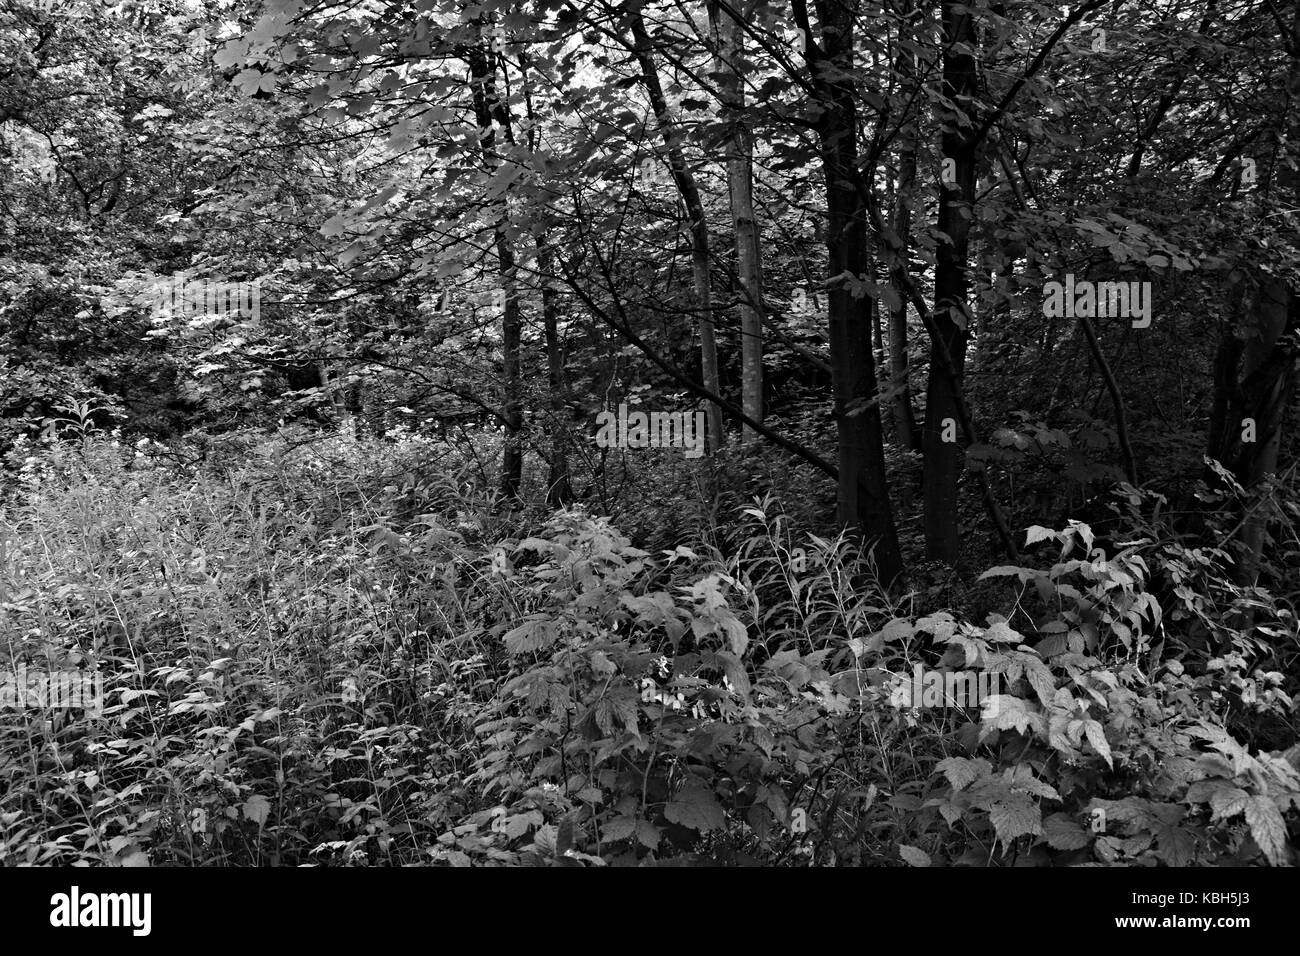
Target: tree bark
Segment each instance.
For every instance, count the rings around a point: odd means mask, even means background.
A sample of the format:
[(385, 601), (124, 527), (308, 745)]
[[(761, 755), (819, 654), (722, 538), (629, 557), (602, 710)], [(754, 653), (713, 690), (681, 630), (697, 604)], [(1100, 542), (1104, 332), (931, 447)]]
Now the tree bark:
[[(503, 415), (506, 431), (500, 480), (500, 492), (508, 500), (518, 500), (522, 480), (523, 454), (522, 437), (523, 415), (521, 346), (523, 317), (517, 281), (515, 255), (506, 231), (508, 208), (503, 199), (495, 229), (495, 247), (498, 263), (498, 274), (504, 287), (505, 299), (502, 330), (503, 384), (504, 396)], [(499, 124), (508, 143), (513, 141), (509, 114), (496, 93), (493, 67), (486, 46), (472, 48), (468, 56), (471, 73), (472, 94), (476, 118), (481, 131), (480, 144), (484, 165), (491, 172), (499, 165), (495, 156), (496, 132), (494, 121)]]
[[(889, 318), (889, 348), (890, 386), (894, 396), (891, 406), (898, 440), (903, 447), (918, 452), (922, 450), (921, 434), (916, 421), (910, 384), (910, 364), (908, 351), (907, 298), (903, 289), (897, 289), (898, 305), (892, 309)], [(918, 124), (914, 120), (900, 133), (902, 137), (892, 227), (902, 244), (898, 254), (906, 258), (910, 251), (912, 206), (916, 180)]]
[(859, 531), (872, 546), (882, 582), (890, 583), (902, 573), (902, 563), (888, 491), (871, 335), (873, 299), (854, 289), (849, 280), (861, 280), (868, 268), (866, 216), (857, 161), (857, 116), (853, 66), (855, 4), (818, 0), (817, 7), (822, 29), (820, 48), (814, 41), (805, 0), (794, 0), (795, 21), (808, 38), (807, 57), (820, 111), (817, 124), (827, 197), (828, 301), (830, 346), (838, 454), (837, 520), (843, 527)]
[(559, 342), (558, 325), (559, 309), (552, 283), (552, 253), (540, 237), (537, 242), (538, 270), (540, 276), (544, 335), (551, 419), (551, 435), (547, 498), (548, 504), (555, 508), (565, 507), (574, 500), (568, 458), (567, 394), (564, 365)]
[(953, 564), (960, 555), (957, 494), (962, 451), (956, 441), (944, 441), (946, 431), (950, 436), (958, 419), (968, 338), (968, 258), (970, 225), (974, 200), (976, 143), (971, 131), (969, 114), (976, 81), (975, 62), (971, 50), (976, 35), (970, 12), (954, 0), (943, 0), (941, 7), (944, 43), (943, 64), (943, 94), (961, 113), (946, 116), (941, 140), (944, 174), (941, 178), (938, 229), (947, 239), (939, 242), (936, 259), (935, 305), (931, 328), (930, 359), (923, 444), (924, 531), (927, 557)]
[[(639, 10), (629, 19), (634, 41), (632, 51), (640, 67), (642, 83), (646, 90), (668, 155), (671, 174), (684, 203), (689, 221), (693, 286), (700, 338), (701, 375), (704, 387), (715, 394), (721, 394), (711, 288), (708, 226), (698, 188), (692, 173), (686, 162), (682, 145), (684, 137), (671, 115), (652, 55), (653, 45)], [(710, 451), (720, 449), (725, 443), (721, 409), (711, 401), (706, 407)]]
[[(763, 317), (760, 242), (753, 201), (753, 135), (744, 112), (745, 96), (738, 63), (744, 52), (741, 24), (732, 18), (721, 14), (715, 2), (708, 6), (714, 32), (719, 91), (722, 95), (727, 135), (725, 147), (740, 296), (739, 304), (742, 369), (742, 406), (747, 416), (756, 421), (763, 421)], [(742, 440), (751, 441), (758, 437), (751, 427), (745, 426)], [(742, 17), (749, 18), (753, 3), (739, 6)]]

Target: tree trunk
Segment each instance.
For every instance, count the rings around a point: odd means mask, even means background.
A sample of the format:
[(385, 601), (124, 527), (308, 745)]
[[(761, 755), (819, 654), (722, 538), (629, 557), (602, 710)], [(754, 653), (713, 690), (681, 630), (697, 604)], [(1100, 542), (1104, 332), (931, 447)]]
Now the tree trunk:
[[(968, 338), (968, 257), (970, 218), (973, 214), (976, 146), (969, 126), (963, 126), (959, 115), (946, 116), (941, 140), (943, 171), (940, 187), (938, 229), (948, 240), (938, 242), (936, 261), (935, 305), (932, 323), (923, 452), (924, 529), (927, 558), (955, 564), (960, 554), (957, 493), (962, 451), (955, 441), (944, 439), (955, 436)], [(975, 34), (970, 13), (954, 0), (943, 0), (941, 7), (944, 39), (943, 68), (943, 95), (961, 111), (969, 113), (976, 83), (975, 62), (971, 52)]]
[[(522, 436), (523, 418), (521, 344), (523, 319), (516, 274), (515, 256), (506, 232), (508, 207), (502, 199), (499, 217), (495, 225), (495, 248), (505, 299), (502, 330), (503, 384), (504, 397), (503, 415), (506, 431), (500, 480), (500, 491), (507, 500), (517, 500), (522, 482), (523, 453)], [(493, 153), (496, 141), (495, 119), (508, 143), (513, 141), (509, 115), (495, 91), (494, 69), (489, 63), (486, 47), (477, 47), (469, 52), (473, 101), (478, 125), (483, 132), (480, 141), (484, 165), (490, 172), (496, 169), (497, 161)]]
[[(904, 290), (897, 289), (898, 304), (891, 312), (889, 318), (889, 344), (890, 386), (894, 396), (891, 404), (898, 442), (904, 447), (919, 452), (922, 448), (921, 435), (916, 422), (910, 385), (910, 364), (908, 350), (907, 299)], [(902, 244), (898, 254), (907, 257), (910, 247), (912, 207), (917, 168), (917, 147), (918, 125), (913, 121), (901, 134), (903, 141), (899, 159), (899, 174), (897, 183), (892, 227)]]
[(537, 240), (538, 269), (541, 281), (542, 308), (551, 419), (551, 434), (547, 502), (554, 508), (564, 507), (574, 501), (568, 459), (568, 447), (567, 394), (564, 365), (559, 342), (558, 325), (559, 309), (552, 283), (552, 255), (543, 238)]
[[(907, 321), (908, 295), (904, 288), (895, 288), (899, 303), (890, 311), (888, 325), (890, 388), (893, 398), (890, 404), (898, 443), (911, 451), (920, 452), (922, 448), (922, 436), (916, 420), (910, 380), (909, 333)], [(913, 207), (916, 191), (917, 159), (920, 131), (919, 119), (914, 115), (909, 117), (900, 130), (899, 164), (890, 226), (899, 240), (894, 254), (901, 257), (905, 267), (910, 253)], [(910, 92), (919, 93), (920, 81), (915, 51), (899, 49), (897, 69), (901, 84)], [(900, 12), (910, 22), (912, 3), (904, 3)], [(914, 39), (910, 31), (899, 38)], [(900, 31), (907, 28), (900, 22)]]
[[(744, 113), (745, 97), (738, 64), (744, 53), (742, 28), (738, 21), (721, 13), (717, 5), (710, 3), (709, 10), (715, 37), (716, 67), (727, 129), (726, 155), (740, 297), (739, 303), (742, 368), (742, 408), (749, 417), (760, 423), (763, 419), (763, 317), (760, 242), (753, 201), (753, 135)], [(751, 427), (744, 426), (742, 440), (751, 441), (758, 437)], [(747, 19), (754, 7), (752, 3), (740, 6), (741, 15)]]
[[(650, 100), (668, 155), (671, 174), (684, 203), (689, 221), (694, 295), (700, 333), (701, 375), (704, 387), (715, 395), (720, 395), (719, 372), (712, 307), (708, 226), (698, 189), (682, 149), (684, 137), (672, 118), (652, 56), (653, 46), (640, 13), (636, 13), (629, 19), (634, 41), (633, 51), (641, 70), (641, 78)], [(725, 442), (721, 409), (710, 401), (706, 406), (710, 452), (722, 448)]]
[[(838, 449), (837, 517), (841, 526), (859, 531), (875, 549), (875, 560), (883, 583), (889, 584), (901, 574), (902, 564), (888, 491), (871, 334), (873, 298), (854, 294), (846, 279), (863, 276), (867, 269), (866, 211), (859, 189), (862, 185), (857, 164), (857, 111), (853, 86), (854, 8), (833, 0), (818, 0), (818, 11), (822, 26), (821, 47), (808, 46), (811, 77), (819, 100), (818, 134), (827, 195), (828, 299), (830, 348)], [(805, 4), (795, 0), (797, 24), (811, 36)]]

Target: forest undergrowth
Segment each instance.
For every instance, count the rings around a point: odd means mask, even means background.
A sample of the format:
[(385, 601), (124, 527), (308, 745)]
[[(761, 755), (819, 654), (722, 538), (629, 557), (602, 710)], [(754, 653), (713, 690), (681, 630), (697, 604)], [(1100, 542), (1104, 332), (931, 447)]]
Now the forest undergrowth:
[[(0, 651), (12, 669), (92, 672), (104, 679), (101, 710), (11, 709), (0, 731), (0, 864), (369, 865), (1290, 865), (1300, 825), (1300, 748), (1296, 744), (1297, 625), (1291, 595), (1235, 585), (1228, 555), (1144, 518), (1139, 491), (1121, 532), (1102, 541), (1082, 522), (1027, 531), (1035, 555), (961, 581), (919, 578), (885, 592), (850, 540), (816, 533), (807, 494), (790, 479), (749, 500), (711, 497), (702, 471), (677, 464), (614, 497), (637, 504), (626, 516), (503, 503), (484, 493), (474, 450), (410, 436), (238, 437), (164, 445), (93, 432), (83, 421), (42, 440), (21, 440), (8, 459), (16, 480), (0, 504)], [(999, 690), (971, 706), (911, 706), (898, 689), (920, 672), (979, 674)]]

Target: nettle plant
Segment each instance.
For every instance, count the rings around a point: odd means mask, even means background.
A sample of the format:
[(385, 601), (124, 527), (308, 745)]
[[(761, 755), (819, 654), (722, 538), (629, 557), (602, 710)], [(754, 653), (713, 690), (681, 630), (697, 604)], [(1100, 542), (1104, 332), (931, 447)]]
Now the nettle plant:
[(655, 556), (634, 547), (604, 521), (569, 513), (553, 520), (542, 536), (519, 541), (496, 567), (501, 584), (519, 603), (523, 618), (497, 628), (510, 663), (509, 675), (476, 724), (483, 751), (468, 781), (494, 801), (441, 837), (434, 858), (458, 865), (481, 860), (576, 865), (681, 857), (707, 844), (716, 858), (734, 859), (737, 851), (784, 853), (800, 842), (807, 811), (791, 807), (789, 794), (835, 751), (836, 725), (827, 715), (848, 713), (848, 700), (832, 690), (823, 663), (829, 651), (782, 651), (755, 668), (748, 629), (728, 601), (743, 597), (741, 586), (713, 562), (682, 546)]
[[(965, 831), (966, 862), (978, 862), (979, 847), (1002, 848), (1039, 865), (1097, 863), (1192, 865), (1229, 862), (1289, 864), (1288, 819), (1294, 828), (1300, 804), (1300, 753), (1251, 753), (1223, 728), (1223, 691), (1235, 670), (1229, 663), (1194, 677), (1177, 659), (1164, 660), (1160, 604), (1143, 588), (1149, 573), (1138, 542), (1111, 556), (1098, 547), (1088, 526), (1074, 521), (1063, 532), (1031, 527), (1028, 542), (1053, 539), (1061, 545), (1061, 559), (1048, 570), (997, 566), (983, 577), (1015, 577), (1022, 586), (1016, 609), (1032, 622), (1025, 635), (999, 620), (982, 630), (955, 624), (937, 637), (960, 648), (970, 662), (1004, 676), (1007, 693), (986, 699), (982, 717), (958, 734), (967, 752), (940, 760), (917, 821), (923, 830), (943, 824)], [(1291, 708), (1290, 699), (1275, 688), (1267, 706)], [(1038, 616), (1028, 613), (1036, 597)]]

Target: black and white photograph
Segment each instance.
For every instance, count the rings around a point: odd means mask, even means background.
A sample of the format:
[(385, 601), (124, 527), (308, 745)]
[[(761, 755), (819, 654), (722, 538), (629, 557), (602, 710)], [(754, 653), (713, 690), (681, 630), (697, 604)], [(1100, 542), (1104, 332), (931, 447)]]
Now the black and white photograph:
[[(481, 887), (489, 869), (763, 870), (781, 884), (875, 887), (1063, 901), (1105, 939), (1170, 928), (1226, 942), (1270, 923), (1261, 893), (1300, 853), (1300, 2), (1283, 0), (0, 0), (0, 866), (30, 898), (5, 919), (90, 940), (162, 938), (199, 893), (314, 893), (305, 921), (329, 925), (322, 887)], [(599, 887), (674, 910), (640, 875), (545, 879), (562, 901)], [(760, 918), (786, 890), (740, 904)]]

